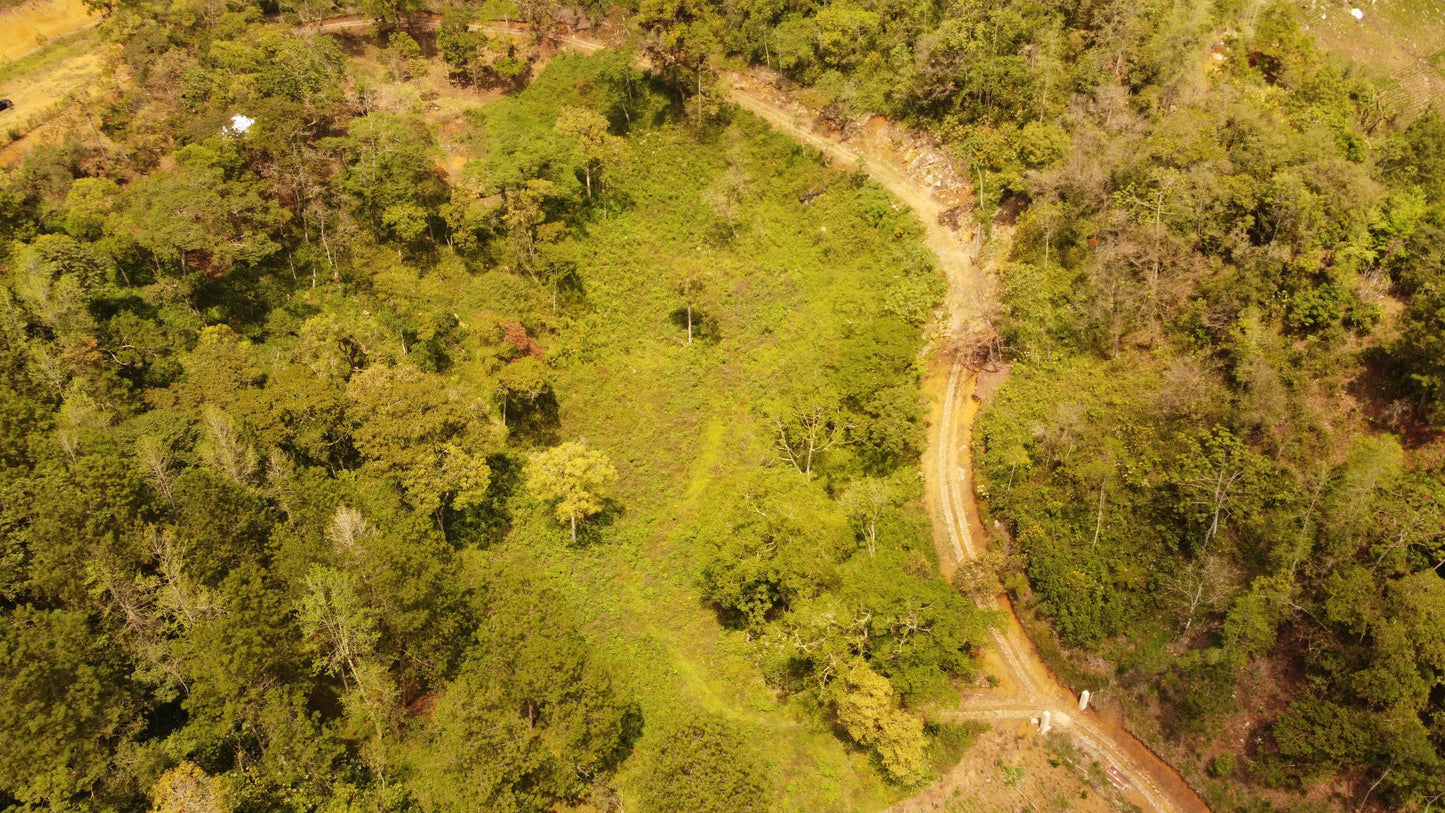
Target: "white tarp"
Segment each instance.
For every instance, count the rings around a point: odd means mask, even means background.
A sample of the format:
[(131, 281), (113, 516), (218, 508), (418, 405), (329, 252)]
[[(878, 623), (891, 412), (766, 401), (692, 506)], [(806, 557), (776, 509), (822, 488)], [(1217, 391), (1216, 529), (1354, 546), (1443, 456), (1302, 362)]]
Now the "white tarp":
[(240, 135), (245, 133), (256, 121), (241, 114), (237, 114), (232, 118), (230, 127), (226, 128), (228, 135)]

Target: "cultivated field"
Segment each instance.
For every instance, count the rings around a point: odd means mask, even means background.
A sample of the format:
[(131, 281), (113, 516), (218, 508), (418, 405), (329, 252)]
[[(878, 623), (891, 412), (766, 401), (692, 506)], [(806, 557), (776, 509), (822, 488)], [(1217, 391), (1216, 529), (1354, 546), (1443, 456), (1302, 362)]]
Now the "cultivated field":
[[(1445, 3), (1440, 0), (1355, 0), (1359, 6), (1334, 0), (1307, 0), (1303, 4), (1306, 26), (1322, 46), (1354, 61), (1367, 72), (1388, 77), (1398, 86), (1390, 92), (1390, 100), (1401, 104), (1413, 111), (1420, 110), (1433, 103), (1437, 108), (1445, 106)], [(1356, 21), (1351, 12), (1356, 7), (1362, 14), (1362, 19)]]

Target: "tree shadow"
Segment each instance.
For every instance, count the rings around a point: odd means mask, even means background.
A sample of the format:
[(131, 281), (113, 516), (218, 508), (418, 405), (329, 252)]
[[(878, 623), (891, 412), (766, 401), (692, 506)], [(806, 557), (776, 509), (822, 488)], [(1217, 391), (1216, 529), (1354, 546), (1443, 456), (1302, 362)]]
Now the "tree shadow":
[(1377, 426), (1394, 431), (1406, 448), (1419, 448), (1432, 442), (1439, 436), (1428, 420), (1425, 399), (1420, 391), (1412, 386), (1409, 371), (1394, 354), (1384, 347), (1371, 347), (1361, 353), (1361, 373), (1346, 384), (1348, 391), (1361, 403), (1362, 411), (1368, 420)]
[(554, 392), (548, 387), (533, 401), (510, 400), (508, 407), (508, 429), (511, 436), (525, 445), (544, 447), (555, 445), (560, 442), (560, 428), (559, 405)]
[[(700, 342), (717, 343), (721, 338), (721, 330), (717, 319), (708, 312), (693, 306), (691, 310), (691, 331), (693, 341)], [(687, 334), (689, 320), (688, 309), (684, 306), (673, 310), (668, 316), (670, 323), (683, 333), (684, 340)]]
[(506, 452), (488, 456), (487, 461), (491, 474), (484, 506), (464, 512), (447, 511), (446, 536), (454, 546), (460, 547), (460, 540), (466, 540), (484, 549), (505, 540), (514, 525), (510, 497), (523, 489), (525, 470), (525, 458)]
[(613, 179), (604, 174), (600, 180), (594, 177), (594, 183), (601, 187), (590, 201), (584, 198), (581, 205), (566, 217), (566, 221), (572, 232), (573, 237), (583, 240), (591, 235), (591, 225), (596, 222), (613, 218), (635, 208), (636, 201), (632, 194), (623, 189), (616, 188), (609, 182)]
[(607, 500), (599, 512), (578, 523), (575, 543), (569, 540), (569, 546), (578, 549), (588, 548), (603, 542), (611, 528), (625, 513), (625, 509), (619, 504), (611, 500)]
[(645, 719), (641, 708), (635, 701), (628, 704), (622, 718), (622, 729), (618, 744), (618, 748), (614, 754), (615, 764), (620, 764), (632, 751), (645, 732)]

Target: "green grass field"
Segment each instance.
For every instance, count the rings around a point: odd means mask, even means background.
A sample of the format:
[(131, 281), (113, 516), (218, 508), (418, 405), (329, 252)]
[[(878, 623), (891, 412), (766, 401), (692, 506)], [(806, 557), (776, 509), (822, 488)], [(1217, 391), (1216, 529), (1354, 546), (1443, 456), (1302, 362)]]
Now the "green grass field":
[[(477, 554), (477, 568), (497, 557), (520, 559), (548, 576), (581, 610), (591, 637), (613, 662), (648, 721), (639, 749), (669, 720), (711, 711), (742, 725), (778, 780), (779, 809), (802, 811), (877, 809), (903, 793), (882, 781), (865, 753), (849, 748), (804, 701), (782, 699), (764, 681), (763, 645), (721, 625), (698, 587), (701, 553), (691, 531), (722, 505), (740, 475), (777, 462), (771, 428), (759, 411), (788, 380), (830, 363), (878, 315), (888, 290), (901, 276), (899, 257), (916, 257), (920, 228), (879, 187), (826, 167), (818, 157), (741, 112), (731, 126), (702, 136), (676, 124), (647, 129), (629, 138), (626, 157), (603, 177), (615, 205), (585, 225), (585, 255), (576, 258), (586, 291), (563, 292), (550, 358), (556, 359), (561, 438), (581, 437), (608, 454), (619, 470), (619, 514), (588, 547), (574, 550), (548, 515), (523, 518), (505, 543)], [(532, 104), (534, 95), (558, 92), (546, 76), (520, 97), (487, 107), (487, 122), (542, 115), (556, 107)], [(689, 346), (675, 313), (682, 303), (676, 287), (684, 275), (706, 280), (696, 306), (700, 337)], [(741, 179), (740, 212), (730, 223), (703, 201), (730, 167), (733, 180)], [(495, 305), (507, 278), (489, 273), (459, 295), (458, 309)], [(932, 556), (925, 516), (911, 505), (893, 533), (925, 556)], [(624, 790), (644, 781), (632, 759), (619, 780)]]

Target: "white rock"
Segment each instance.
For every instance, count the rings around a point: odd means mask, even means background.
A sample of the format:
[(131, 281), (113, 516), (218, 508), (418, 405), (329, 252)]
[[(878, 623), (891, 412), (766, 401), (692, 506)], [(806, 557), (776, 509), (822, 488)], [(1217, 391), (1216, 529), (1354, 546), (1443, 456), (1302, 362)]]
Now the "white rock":
[(1363, 16), (1363, 11), (1358, 8), (1352, 8), (1350, 14), (1357, 20), (1362, 20)]
[(256, 121), (239, 113), (232, 118), (230, 126), (226, 130), (229, 135), (237, 135), (244, 134)]

